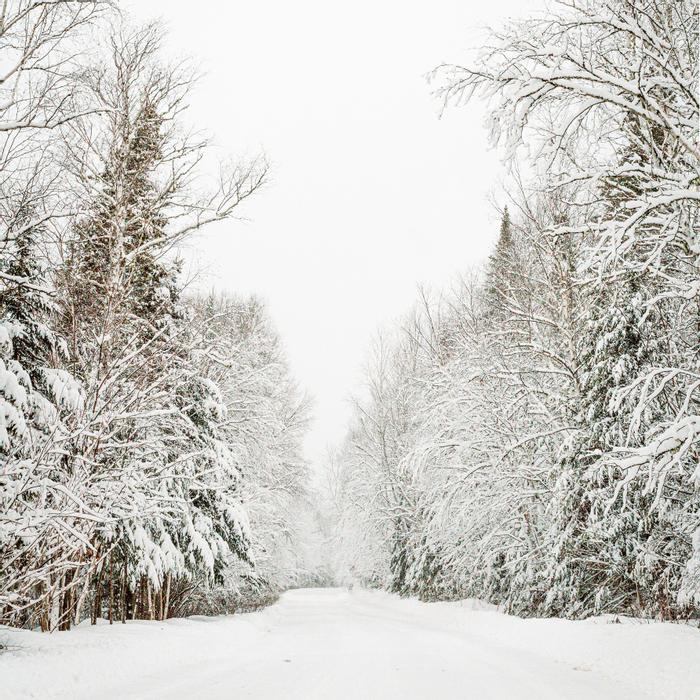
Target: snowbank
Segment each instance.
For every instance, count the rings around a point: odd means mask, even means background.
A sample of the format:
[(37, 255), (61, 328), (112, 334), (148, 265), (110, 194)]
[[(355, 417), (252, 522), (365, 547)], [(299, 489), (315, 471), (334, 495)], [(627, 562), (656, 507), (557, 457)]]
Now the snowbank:
[[(700, 700), (700, 631), (685, 625), (628, 621), (621, 625), (599, 619), (579, 622), (560, 620), (524, 620), (508, 616), (478, 601), (431, 603), (399, 599), (386, 593), (335, 589), (302, 589), (284, 594), (278, 603), (262, 611), (243, 615), (94, 626), (84, 625), (70, 632), (48, 634), (0, 627), (0, 642), (9, 646), (0, 655), (0, 699), (157, 698), (356, 698), (369, 697), (344, 681), (349, 673), (374, 689), (372, 698), (425, 698), (410, 676), (417, 663), (423, 663), (420, 674), (435, 683), (435, 699), (465, 697), (458, 689), (470, 686), (472, 700), (538, 698), (609, 700)], [(499, 694), (506, 675), (514, 690)], [(452, 686), (439, 685), (451, 673)], [(518, 678), (529, 682), (520, 689)]]
[(581, 621), (554, 619), (522, 619), (499, 612), (495, 605), (473, 600), (450, 602), (424, 603), (417, 600), (402, 600), (384, 593), (363, 591), (359, 593), (367, 602), (384, 608), (390, 607), (403, 614), (409, 611), (424, 624), (459, 631), (470, 637), (529, 652), (584, 671), (593, 671), (613, 679), (624, 679), (627, 684), (638, 689), (641, 697), (650, 697), (659, 700), (700, 700), (700, 630), (689, 625), (657, 622), (626, 617), (619, 619), (622, 624), (615, 624), (616, 616), (596, 617)]

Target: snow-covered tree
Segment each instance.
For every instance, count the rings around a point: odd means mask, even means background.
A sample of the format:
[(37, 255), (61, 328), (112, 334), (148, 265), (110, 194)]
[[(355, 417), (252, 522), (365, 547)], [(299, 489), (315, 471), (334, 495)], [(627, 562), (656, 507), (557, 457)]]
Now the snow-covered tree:
[[(357, 410), (358, 426), (367, 416), (375, 433), (353, 431), (337, 458), (340, 534), (364, 552), (374, 552), (379, 584), (409, 593), (482, 595), (522, 613), (544, 612), (577, 616), (603, 610), (631, 610), (671, 616), (698, 601), (697, 483), (698, 435), (698, 196), (697, 5), (683, 1), (669, 5), (647, 0), (575, 0), (538, 19), (513, 22), (497, 33), (473, 67), (444, 66), (436, 71), (446, 103), (460, 102), (478, 94), (491, 99), (490, 133), (514, 165), (514, 196), (493, 254), (470, 306), (457, 299), (441, 304), (395, 342), (394, 358), (414, 347), (408, 362), (393, 361), (381, 371), (383, 393), (373, 393)], [(367, 524), (359, 533), (345, 514), (359, 507)], [(527, 160), (532, 181), (522, 184), (518, 160)], [(385, 482), (400, 496), (399, 500), (381, 498)], [(390, 442), (383, 417), (390, 416)]]
[[(0, 486), (0, 568), (3, 587), (0, 615), (15, 624), (38, 619), (46, 629), (67, 628), (92, 608), (92, 615), (167, 617), (171, 586), (176, 579), (219, 580), (231, 557), (249, 558), (248, 522), (240, 497), (241, 469), (225, 438), (226, 407), (219, 387), (201, 371), (199, 360), (207, 339), (180, 298), (178, 264), (169, 253), (189, 232), (226, 217), (265, 182), (266, 165), (261, 161), (224, 169), (218, 189), (204, 199), (192, 196), (190, 184), (206, 144), (183, 135), (176, 124), (192, 80), (185, 67), (166, 67), (158, 58), (160, 29), (152, 25), (140, 30), (114, 30), (105, 63), (82, 67), (60, 109), (72, 107), (66, 118), (42, 125), (50, 131), (43, 152), (50, 165), (23, 190), (8, 179), (2, 202), (12, 217), (4, 235), (0, 271), (2, 278), (2, 385), (1, 396), (4, 462)], [(69, 7), (91, 3), (37, 3), (57, 31)], [(27, 22), (37, 8), (28, 5), (24, 17)], [(79, 12), (74, 18), (77, 26), (88, 20)], [(49, 183), (35, 198), (36, 184)], [(54, 84), (46, 95), (59, 95)], [(39, 127), (35, 120), (23, 129)]]
[(193, 301), (197, 316), (204, 327), (206, 353), (201, 354), (202, 367), (206, 376), (220, 387), (227, 412), (222, 433), (224, 441), (235, 456), (242, 472), (241, 498), (250, 521), (251, 563), (241, 566), (234, 563), (228, 568), (225, 583), (235, 598), (245, 597), (246, 591), (278, 591), (287, 586), (314, 579), (318, 574), (313, 563), (304, 556), (303, 547), (315, 527), (309, 516), (315, 511), (313, 495), (310, 489), (308, 466), (302, 454), (302, 438), (309, 420), (308, 400), (301, 394), (292, 380), (277, 336), (272, 328), (264, 307), (257, 299), (244, 300), (211, 294)]
[(78, 497), (60, 471), (63, 443), (70, 431), (70, 415), (81, 408), (83, 395), (79, 385), (60, 363), (66, 345), (57, 331), (53, 282), (48, 263), (48, 229), (60, 212), (55, 145), (62, 127), (81, 114), (75, 109), (80, 88), (75, 73), (78, 55), (74, 47), (78, 36), (95, 21), (107, 3), (60, 1), (49, 3), (14, 1), (4, 3), (0, 13), (0, 50), (4, 65), (0, 88), (0, 370), (0, 604), (0, 618), (48, 625), (49, 617), (58, 618), (58, 605), (50, 605), (51, 592), (64, 567), (63, 547), (76, 533), (65, 516), (73, 511)]

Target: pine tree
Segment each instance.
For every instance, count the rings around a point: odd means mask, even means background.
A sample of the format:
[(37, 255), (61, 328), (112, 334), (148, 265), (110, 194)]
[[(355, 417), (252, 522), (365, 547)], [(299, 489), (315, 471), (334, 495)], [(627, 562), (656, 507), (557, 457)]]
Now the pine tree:
[[(110, 132), (111, 143), (89, 214), (76, 224), (70, 258), (65, 271), (66, 288), (71, 302), (67, 308), (67, 327), (74, 329), (73, 358), (91, 393), (95, 414), (102, 415), (103, 432), (109, 435), (109, 449), (100, 449), (101, 439), (94, 446), (105, 491), (115, 494), (106, 504), (106, 516), (121, 524), (94, 532), (95, 547), (111, 554), (98, 566), (98, 598), (113, 599), (106, 591), (122, 590), (121, 608), (127, 608), (126, 595), (132, 598), (129, 614), (150, 617), (168, 614), (164, 591), (177, 576), (219, 579), (229, 556), (247, 557), (248, 537), (238, 494), (240, 471), (220, 432), (227, 411), (217, 386), (197, 372), (196, 359), (204, 340), (183, 308), (177, 281), (178, 262), (169, 260), (168, 207), (175, 190), (161, 190), (157, 183), (169, 135), (163, 128), (163, 117), (145, 92), (130, 96), (140, 106), (121, 115)], [(134, 502), (152, 511), (147, 519), (132, 511)]]
[(614, 401), (617, 389), (625, 384), (650, 362), (653, 352), (652, 323), (644, 318), (642, 300), (631, 279), (628, 285), (612, 286), (598, 294), (596, 300), (589, 300), (591, 316), (579, 340), (581, 388), (575, 420), (577, 432), (565, 447), (554, 496), (548, 507), (552, 516), (550, 538), (553, 557), (546, 587), (549, 591), (545, 606), (546, 612), (571, 616), (629, 608), (634, 604), (642, 583), (635, 575), (635, 565), (643, 559), (643, 543), (648, 535), (649, 522), (635, 522), (641, 513), (649, 512), (650, 499), (626, 503), (624, 510), (609, 507), (616, 484), (624, 476), (601, 464), (601, 458), (616, 446), (626, 441), (625, 428), (628, 417), (621, 414)]
[(72, 488), (68, 474), (62, 468), (61, 443), (67, 432), (66, 423), (81, 406), (82, 394), (80, 386), (59, 364), (65, 357), (65, 343), (56, 331), (56, 310), (51, 296), (48, 274), (39, 251), (44, 234), (42, 226), (34, 224), (29, 210), (21, 209), (2, 255), (2, 274), (8, 285), (0, 296), (0, 329), (5, 331), (4, 357), (0, 358), (0, 374), (4, 374), (0, 396), (0, 413), (7, 424), (0, 420), (0, 452), (5, 463), (0, 478), (0, 590), (0, 615), (15, 623), (28, 620), (32, 605), (44, 599), (59, 562), (42, 561), (42, 549), (53, 536), (53, 526), (67, 504), (65, 496)]
[(508, 309), (511, 304), (517, 279), (516, 269), (517, 259), (510, 215), (507, 207), (505, 205), (501, 221), (499, 234), (494, 251), (489, 257), (486, 267), (485, 290), (485, 302), (488, 318), (502, 320), (509, 316)]
[[(670, 591), (680, 588), (680, 571), (671, 574), (659, 558), (663, 516), (652, 508), (653, 500), (641, 483), (626, 488), (626, 474), (608, 460), (618, 447), (637, 448), (641, 442), (631, 442), (628, 430), (637, 406), (618, 399), (621, 389), (631, 385), (662, 360), (668, 349), (663, 347), (663, 320), (646, 304), (655, 287), (653, 280), (645, 279), (619, 265), (620, 271), (601, 270), (602, 281), (590, 287), (583, 301), (590, 314), (577, 343), (581, 377), (581, 391), (576, 414), (577, 434), (564, 450), (558, 487), (549, 508), (555, 517), (552, 524), (554, 556), (547, 585), (549, 593), (545, 609), (550, 613), (574, 616), (616, 610), (670, 614)], [(604, 221), (625, 221), (628, 201), (643, 198), (646, 185), (642, 174), (659, 148), (663, 148), (663, 133), (657, 129), (651, 129), (651, 144), (641, 134), (638, 119), (628, 115), (624, 121), (625, 144), (618, 155), (621, 174), (605, 180), (600, 189)], [(644, 412), (644, 424), (649, 427), (661, 418), (663, 411), (659, 405)]]
[(27, 217), (21, 216), (19, 230), (10, 233), (8, 242), (3, 246), (1, 263), (5, 286), (0, 295), (0, 363), (0, 370), (3, 374), (2, 387), (0, 392), (2, 420), (0, 424), (0, 449), (7, 453), (20, 453), (31, 444), (30, 426), (31, 416), (30, 398), (33, 391), (32, 379), (36, 380), (42, 366), (46, 359), (46, 342), (51, 340), (42, 331), (41, 317), (47, 311), (46, 294), (41, 293), (39, 286), (42, 282), (34, 257), (35, 232), (31, 226), (22, 226)]

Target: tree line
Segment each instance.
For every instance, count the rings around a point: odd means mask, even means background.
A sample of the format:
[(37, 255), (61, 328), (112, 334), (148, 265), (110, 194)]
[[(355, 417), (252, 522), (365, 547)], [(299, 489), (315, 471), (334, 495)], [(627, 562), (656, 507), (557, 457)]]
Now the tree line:
[(155, 619), (195, 612), (230, 612), (236, 605), (299, 580), (308, 573), (298, 547), (304, 528), (311, 531), (307, 467), (300, 451), (309, 405), (292, 380), (277, 337), (261, 302), (218, 295), (187, 295), (176, 249), (188, 236), (211, 223), (233, 219), (240, 205), (259, 191), (269, 177), (265, 158), (221, 164), (219, 181), (210, 183), (202, 166), (209, 156), (207, 139), (188, 130), (183, 120), (195, 75), (186, 61), (168, 63), (161, 57), (162, 26), (128, 27), (111, 2), (76, 0), (11, 0), (0, 7), (0, 468), (0, 623), (64, 630), (86, 618)]
[(422, 294), (413, 312), (377, 340), (368, 363), (365, 393), (355, 403), (354, 418), (346, 440), (333, 456), (331, 488), (335, 525), (334, 560), (342, 578), (428, 599), (482, 597), (518, 614), (578, 617), (602, 613), (653, 615), (668, 619), (697, 615), (700, 601), (700, 163), (698, 76), (698, 3), (651, 0), (573, 0), (557, 3), (544, 17), (510, 23), (491, 34), (489, 44), (471, 66), (439, 66), (431, 78), (447, 109), (479, 96), (488, 99), (491, 140), (503, 149), (511, 174), (496, 245), (484, 268), (463, 276), (452, 289)]

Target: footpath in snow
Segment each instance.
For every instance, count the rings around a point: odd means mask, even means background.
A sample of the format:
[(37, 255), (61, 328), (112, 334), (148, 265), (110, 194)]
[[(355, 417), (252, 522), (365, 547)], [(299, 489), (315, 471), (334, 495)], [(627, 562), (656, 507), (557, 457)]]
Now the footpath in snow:
[(81, 627), (70, 632), (49, 635), (0, 627), (0, 642), (10, 646), (0, 654), (0, 698), (83, 699), (254, 699), (452, 700), (700, 700), (700, 631), (687, 626), (657, 623), (609, 624), (605, 621), (522, 620), (504, 615), (475, 602), (429, 604), (402, 600), (384, 593), (333, 589), (303, 589), (285, 593), (276, 605), (257, 613), (214, 618), (194, 618)]

